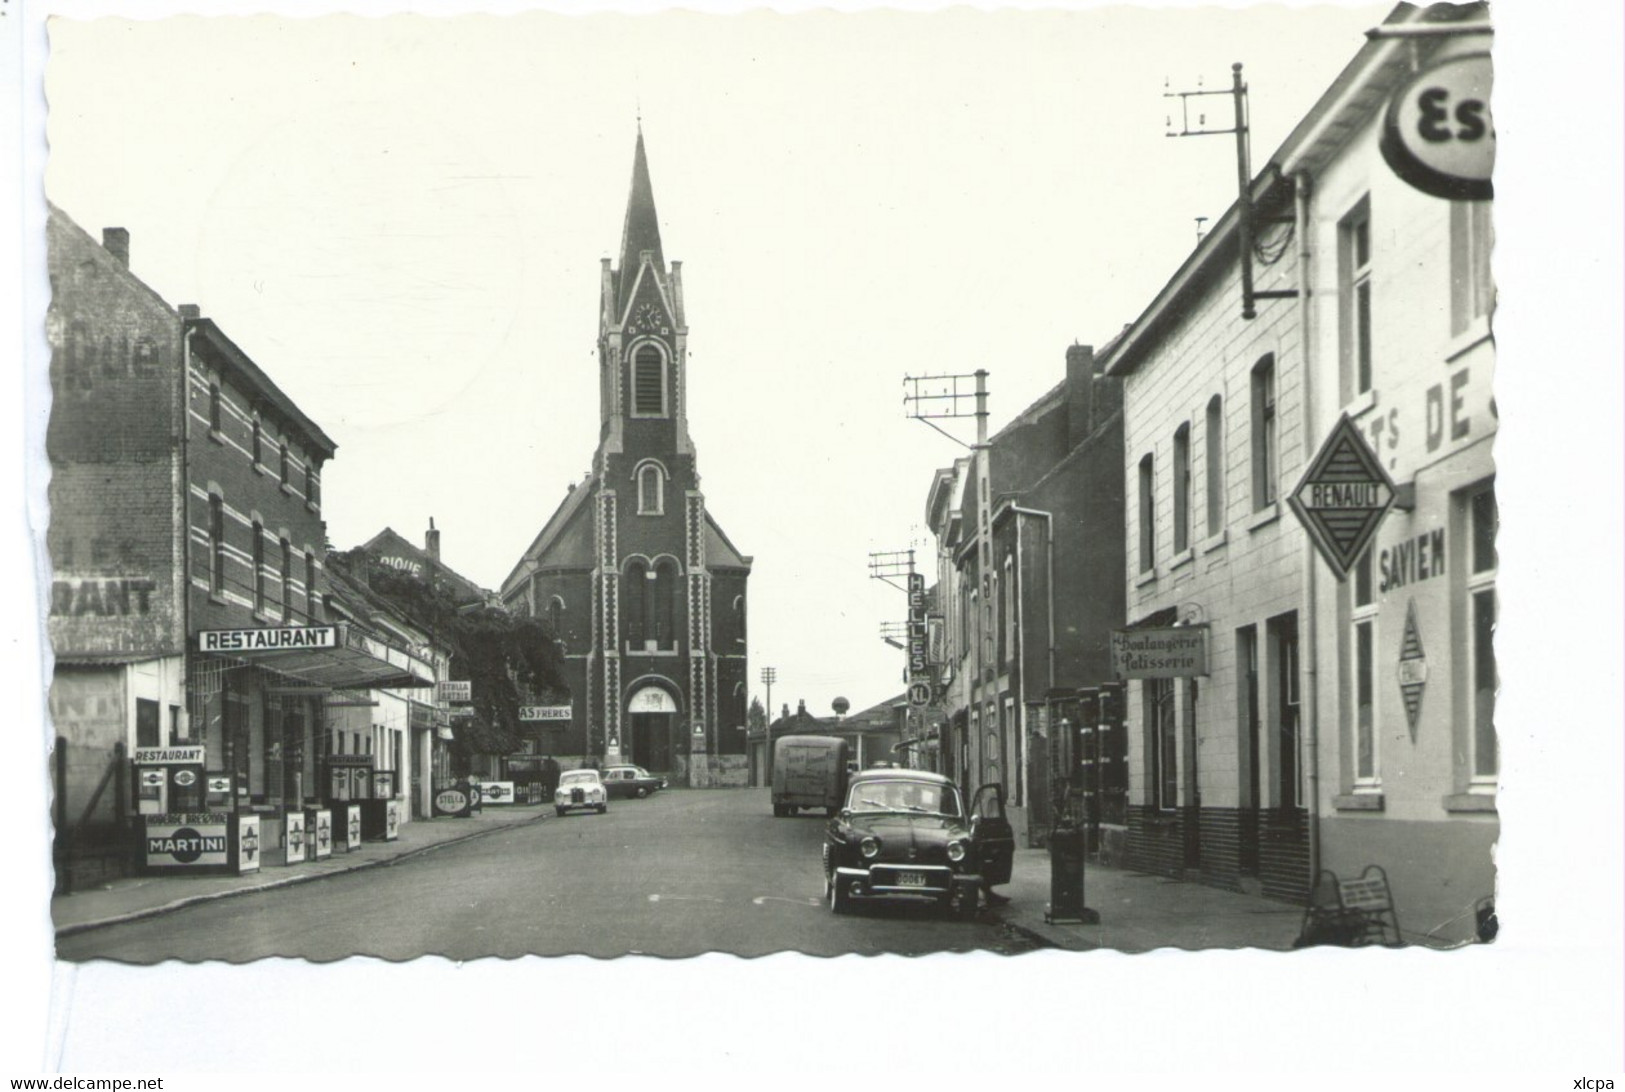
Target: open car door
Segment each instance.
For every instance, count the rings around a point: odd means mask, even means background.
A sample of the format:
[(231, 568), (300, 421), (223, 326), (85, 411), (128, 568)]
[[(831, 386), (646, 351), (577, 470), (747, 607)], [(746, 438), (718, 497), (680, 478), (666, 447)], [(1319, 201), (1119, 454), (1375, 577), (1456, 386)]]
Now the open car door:
[(985, 884), (994, 885), (1010, 882), (1013, 863), (1014, 843), (1013, 830), (1005, 814), (1002, 784), (994, 783), (980, 787), (973, 797), (970, 814), (970, 827), (972, 846)]

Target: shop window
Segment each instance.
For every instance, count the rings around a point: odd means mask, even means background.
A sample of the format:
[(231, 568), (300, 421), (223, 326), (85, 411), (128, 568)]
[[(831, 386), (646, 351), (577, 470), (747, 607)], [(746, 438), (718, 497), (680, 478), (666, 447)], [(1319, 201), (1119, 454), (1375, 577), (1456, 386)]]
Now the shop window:
[(1368, 199), (1363, 199), (1339, 224), (1340, 320), (1341, 355), (1343, 366), (1343, 394), (1345, 402), (1360, 396), (1372, 389), (1372, 343), (1371, 225)]
[(1300, 749), (1301, 732), (1298, 628), (1295, 613), (1268, 620), (1267, 634), (1270, 643), (1272, 682), (1275, 695), (1275, 800), (1278, 807), (1288, 810), (1302, 806)]
[(1354, 573), (1353, 645), (1352, 651), (1355, 701), (1354, 780), (1356, 790), (1372, 790), (1380, 784), (1379, 767), (1379, 740), (1375, 659), (1377, 629), (1375, 600), (1373, 592), (1372, 551), (1368, 550), (1357, 564)]
[(225, 567), (226, 555), (223, 499), (217, 495), (211, 495), (209, 502), (210, 580), (210, 593), (215, 596), (223, 596), (225, 591)]
[(1251, 421), (1251, 443), (1253, 494), (1253, 509), (1258, 512), (1277, 502), (1276, 466), (1277, 462), (1277, 436), (1276, 377), (1273, 354), (1267, 354), (1255, 365), (1251, 373), (1252, 416)]
[(1148, 735), (1147, 746), (1150, 804), (1160, 810), (1172, 810), (1178, 807), (1177, 728), (1176, 722), (1174, 682), (1170, 679), (1153, 679), (1142, 682), (1144, 720)]
[(1154, 462), (1152, 453), (1148, 453), (1141, 458), (1138, 471), (1139, 497), (1139, 569), (1141, 573), (1153, 572), (1155, 564), (1155, 537), (1154, 530), (1155, 508), (1154, 483)]
[(1255, 808), (1260, 805), (1261, 797), (1259, 660), (1257, 626), (1250, 625), (1237, 629), (1237, 669), (1240, 685), (1238, 697), (1238, 721), (1239, 751), (1242, 761), (1242, 807)]
[(1466, 333), (1474, 323), (1490, 314), (1494, 304), (1494, 289), (1491, 266), (1493, 232), (1490, 201), (1453, 201), (1450, 207), (1451, 332), (1454, 337)]
[(1466, 578), (1471, 706), (1471, 760), (1470, 779), (1474, 792), (1493, 792), (1498, 778), (1498, 745), (1494, 721), (1495, 696), (1498, 682), (1494, 646), (1497, 604), (1495, 583), (1498, 569), (1496, 540), (1499, 518), (1493, 484), (1469, 493), (1466, 505), (1470, 547), (1469, 570)]
[(256, 613), (262, 613), (266, 610), (267, 594), (265, 570), (266, 566), (264, 536), (263, 526), (258, 522), (252, 524), (253, 608)]
[(1223, 528), (1225, 513), (1224, 481), (1225, 467), (1222, 398), (1215, 394), (1207, 405), (1205, 420), (1206, 531), (1209, 538), (1218, 535)]
[(647, 344), (637, 350), (633, 364), (633, 417), (663, 417), (667, 415), (666, 404), (665, 356), (656, 346)]
[(1190, 427), (1188, 422), (1182, 424), (1176, 429), (1173, 440), (1173, 548), (1176, 556), (1190, 548), (1192, 489), (1191, 472)]

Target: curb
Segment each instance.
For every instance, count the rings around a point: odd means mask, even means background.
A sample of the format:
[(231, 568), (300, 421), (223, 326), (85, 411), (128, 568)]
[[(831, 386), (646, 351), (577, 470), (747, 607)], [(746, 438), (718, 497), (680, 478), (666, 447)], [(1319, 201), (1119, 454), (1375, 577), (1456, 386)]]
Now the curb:
[(1000, 923), (1019, 933), (1048, 947), (1074, 952), (1080, 952), (1100, 950), (1101, 945), (1046, 923), (1035, 922), (1013, 915), (999, 914)]
[(53, 934), (58, 939), (94, 930), (158, 916), (190, 906), (323, 880), (372, 868), (392, 866), (442, 848), (535, 823), (545, 818), (545, 812), (534, 816), (458, 835), (388, 857), (359, 861), (345, 867), (319, 872), (295, 873), (260, 884), (196, 895), (185, 896), (161, 905), (60, 927)]

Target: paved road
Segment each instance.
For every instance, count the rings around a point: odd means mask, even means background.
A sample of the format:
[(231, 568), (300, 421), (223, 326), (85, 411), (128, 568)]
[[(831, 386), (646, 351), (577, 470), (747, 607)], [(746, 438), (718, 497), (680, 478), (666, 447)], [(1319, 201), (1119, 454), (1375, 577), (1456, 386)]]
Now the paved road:
[(988, 950), (1016, 954), (1036, 944), (991, 919), (948, 920), (928, 908), (885, 906), (836, 917), (824, 905), (819, 853), (823, 818), (774, 819), (765, 790), (668, 791), (642, 801), (613, 801), (607, 814), (554, 817), (439, 849), (396, 865), (190, 907), (158, 917), (74, 935), (59, 941), (59, 958), (76, 961), (102, 957), (138, 963), (296, 956), (323, 962), (357, 954), (404, 960), (431, 953), (459, 959), (576, 953), (611, 957), (633, 952), (679, 957), (715, 950), (753, 956), (792, 949), (819, 955)]

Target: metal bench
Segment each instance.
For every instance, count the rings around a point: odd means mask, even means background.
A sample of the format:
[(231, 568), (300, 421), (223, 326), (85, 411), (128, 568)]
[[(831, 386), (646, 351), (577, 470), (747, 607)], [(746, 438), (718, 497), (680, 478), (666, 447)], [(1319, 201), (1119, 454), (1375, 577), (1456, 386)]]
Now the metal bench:
[(1369, 865), (1357, 878), (1339, 879), (1331, 870), (1322, 870), (1311, 893), (1300, 933), (1293, 947), (1306, 947), (1326, 944), (1353, 947), (1376, 945), (1395, 947), (1403, 945), (1388, 879), (1384, 870), (1379, 865)]

